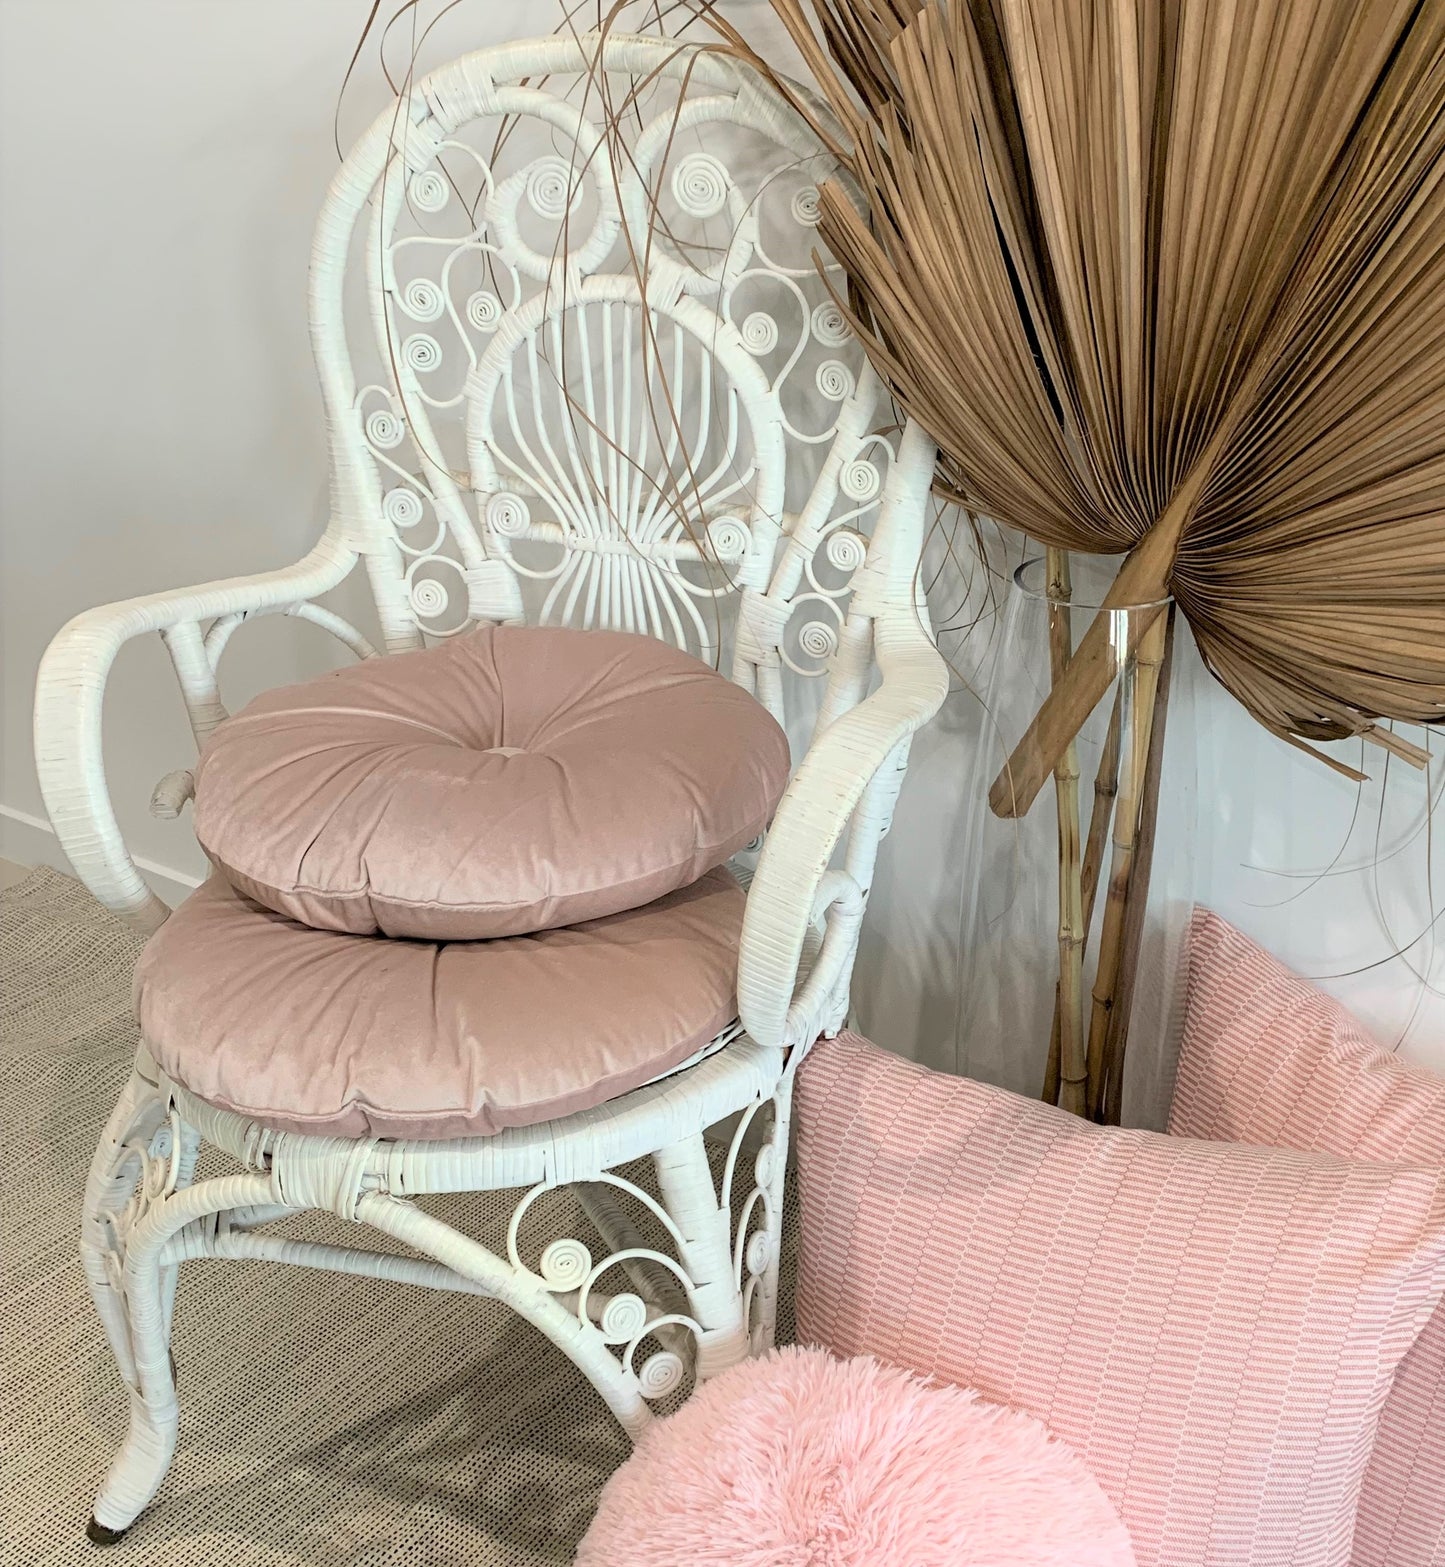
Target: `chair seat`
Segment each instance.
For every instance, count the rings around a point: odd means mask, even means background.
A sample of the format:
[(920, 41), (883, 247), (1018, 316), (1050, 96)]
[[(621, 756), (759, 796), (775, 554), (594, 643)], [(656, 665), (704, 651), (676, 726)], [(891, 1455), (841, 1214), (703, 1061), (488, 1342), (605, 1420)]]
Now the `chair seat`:
[(678, 1065), (720, 1033), (736, 1015), (735, 972), (746, 895), (724, 867), (647, 906), (580, 925), (488, 941), (440, 943), (320, 931), (287, 919), (244, 898), (217, 875), (183, 903), (144, 949), (134, 982), (137, 1013), (149, 1048), (166, 1075), (203, 1100), (280, 1130), (320, 1135), (437, 1138), (492, 1134), (588, 1109), (627, 1092)]

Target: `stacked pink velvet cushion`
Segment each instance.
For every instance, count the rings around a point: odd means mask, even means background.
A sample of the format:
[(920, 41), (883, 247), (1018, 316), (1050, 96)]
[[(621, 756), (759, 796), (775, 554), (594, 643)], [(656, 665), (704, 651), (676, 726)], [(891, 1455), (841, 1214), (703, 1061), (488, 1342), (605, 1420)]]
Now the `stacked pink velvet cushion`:
[(723, 863), (766, 828), (788, 779), (789, 751), (781, 728), (753, 697), (688, 655), (643, 635), (489, 626), (426, 651), (372, 660), (258, 699), (215, 731), (197, 766), (196, 832), (220, 874), (180, 907), (149, 945), (136, 972), (136, 1006), (150, 1050), (170, 1077), (208, 1101), (281, 1129), (340, 1136), (441, 1137), (487, 1134), (587, 1109), (665, 1073), (716, 1037), (736, 1014), (736, 965), (745, 898)]
[(750, 694), (686, 653), (642, 635), (549, 628), (485, 627), (426, 651), (375, 659), (258, 698), (218, 729), (203, 751), (196, 772), (195, 833), (210, 857), (237, 889), (278, 912), (319, 929), (453, 941), (532, 933), (636, 909), (693, 882), (762, 833), (788, 780), (788, 747), (780, 727)]
[(153, 1054), (167, 1074), (205, 1100), (282, 1130), (328, 1135), (431, 1138), (483, 1135), (568, 1114), (611, 1099), (669, 1070), (717, 1035), (734, 1016), (737, 955), (745, 900), (726, 869), (719, 868), (692, 885), (639, 910), (552, 931), (485, 941), (447, 943), (352, 936), (312, 929), (257, 906), (216, 876), (188, 900), (148, 943), (136, 972), (135, 992), (142, 1029)]
[[(1191, 935), (1186, 1022), (1170, 1128), (1176, 1135), (1320, 1150), (1354, 1160), (1445, 1167), (1445, 1081), (1381, 1050), (1343, 1008), (1212, 913), (1197, 911)], [(1403, 1360), (1385, 1406), (1360, 1498), (1353, 1557), (1354, 1567), (1440, 1567), (1445, 1561), (1445, 1310), (1442, 1304)]]

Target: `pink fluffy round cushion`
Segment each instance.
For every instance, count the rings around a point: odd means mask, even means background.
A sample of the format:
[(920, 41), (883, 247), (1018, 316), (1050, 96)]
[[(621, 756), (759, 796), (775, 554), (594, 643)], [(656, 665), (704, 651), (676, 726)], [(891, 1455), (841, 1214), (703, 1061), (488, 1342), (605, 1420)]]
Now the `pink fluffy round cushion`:
[(867, 1357), (840, 1361), (817, 1349), (790, 1348), (742, 1364), (706, 1383), (675, 1415), (652, 1426), (603, 1491), (596, 1516), (576, 1558), (577, 1567), (949, 1567), (1133, 1567), (1135, 1559), (1124, 1525), (1080, 1458), (1032, 1418), (987, 1402), (965, 1388), (933, 1384)]
[(586, 922), (647, 904), (697, 880), (763, 831), (789, 779), (789, 748), (780, 726), (753, 697), (688, 654), (641, 635), (551, 628), (486, 627), (428, 650), (374, 659), (259, 698), (219, 727), (202, 752), (196, 778), (195, 831), (206, 852), (236, 888), (265, 906), (318, 929), (434, 940), (465, 940), (517, 935)]

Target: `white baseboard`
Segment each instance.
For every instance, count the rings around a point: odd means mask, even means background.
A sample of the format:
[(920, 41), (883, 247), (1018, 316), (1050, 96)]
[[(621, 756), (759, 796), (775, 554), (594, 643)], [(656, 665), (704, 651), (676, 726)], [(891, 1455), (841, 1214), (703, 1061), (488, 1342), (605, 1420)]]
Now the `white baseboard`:
[[(75, 875), (50, 823), (28, 812), (0, 803), (0, 857), (22, 865), (45, 865), (70, 875)], [(201, 883), (199, 878), (137, 855), (135, 862), (147, 881), (162, 899), (173, 907)]]

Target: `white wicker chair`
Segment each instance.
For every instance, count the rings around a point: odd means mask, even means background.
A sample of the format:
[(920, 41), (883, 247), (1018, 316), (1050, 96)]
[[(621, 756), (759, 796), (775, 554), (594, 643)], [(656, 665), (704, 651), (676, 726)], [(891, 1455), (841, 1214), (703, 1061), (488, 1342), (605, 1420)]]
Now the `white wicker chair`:
[[(812, 135), (771, 91), (724, 59), (647, 38), (530, 41), (467, 56), (427, 77), (363, 136), (334, 179), (315, 234), (309, 312), (331, 446), (331, 520), (316, 548), (292, 568), (129, 600), (81, 615), (60, 632), (43, 661), (36, 700), (36, 757), (49, 814), (77, 872), (103, 903), (147, 931), (167, 917), (122, 844), (102, 769), (101, 710), (109, 670), (122, 643), (158, 631), (171, 655), (198, 744), (224, 717), (216, 669), (241, 623), (273, 612), (306, 618), (369, 658), (373, 645), (320, 598), (364, 564), (388, 653), (481, 621), (536, 620), (647, 631), (717, 659), (808, 745), (766, 841), (738, 871), (751, 879), (738, 971), (739, 1023), (684, 1068), (595, 1110), (470, 1141), (347, 1141), (280, 1133), (201, 1101), (158, 1071), (145, 1046), (98, 1148), (86, 1195), (82, 1247), (91, 1291), (132, 1398), (130, 1432), (96, 1500), (91, 1538), (116, 1539), (157, 1493), (176, 1447), (177, 1405), (168, 1342), (178, 1263), (194, 1257), (261, 1258), (500, 1298), (578, 1363), (631, 1434), (683, 1376), (685, 1346), (703, 1377), (772, 1342), (792, 1071), (810, 1041), (843, 1025), (860, 922), (914, 731), (938, 709), (947, 685), (916, 585), (935, 450), (918, 427), (898, 428), (811, 261), (818, 182), (832, 167)], [(414, 1206), (417, 1194), (521, 1188), (505, 1254), (495, 1253)], [(536, 1253), (519, 1226), (538, 1194), (563, 1183), (576, 1186), (602, 1251), (563, 1235)], [(329, 1211), (402, 1242), (411, 1256), (300, 1242), (266, 1227), (305, 1209)], [(741, 1111), (720, 1184), (713, 1181), (703, 1130)], [(202, 1138), (239, 1159), (245, 1173), (193, 1181)], [(601, 81), (639, 87), (636, 115), (598, 114)], [(160, 780), (152, 809), (173, 817), (192, 789), (184, 769)], [(679, 401), (676, 419), (631, 379), (649, 359)], [(499, 116), (512, 116), (513, 173), (488, 166)], [(643, 1155), (655, 1161), (653, 1192), (615, 1172)], [(566, 396), (548, 369), (568, 362)]]

